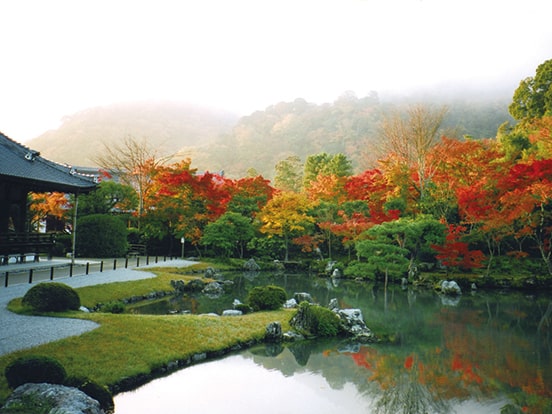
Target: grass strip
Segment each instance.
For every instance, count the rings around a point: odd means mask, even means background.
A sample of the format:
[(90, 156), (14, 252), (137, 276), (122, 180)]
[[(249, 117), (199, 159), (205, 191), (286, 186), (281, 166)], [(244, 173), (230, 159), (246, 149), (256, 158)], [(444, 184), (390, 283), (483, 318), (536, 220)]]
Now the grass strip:
[[(99, 328), (81, 335), (46, 344), (27, 350), (19, 351), (0, 357), (0, 374), (4, 372), (7, 365), (16, 358), (26, 355), (44, 355), (57, 359), (65, 368), (69, 375), (85, 376), (110, 387), (126, 378), (149, 374), (169, 364), (191, 358), (195, 354), (216, 352), (226, 350), (236, 345), (263, 339), (267, 324), (274, 321), (280, 321), (284, 330), (288, 329), (292, 311), (281, 310), (269, 312), (261, 312), (235, 317), (224, 317), (189, 315), (170, 315), (166, 316), (97, 313), (67, 312), (58, 316), (81, 318), (94, 321), (100, 324)], [(136, 281), (98, 285), (77, 289), (82, 302), (86, 306), (93, 306), (97, 303), (120, 299), (157, 290), (166, 290), (170, 279), (184, 278), (184, 276), (164, 270), (154, 270), (158, 277)], [(10, 392), (4, 375), (0, 375), (0, 402), (4, 401)], [(17, 309), (16, 302), (10, 306)]]

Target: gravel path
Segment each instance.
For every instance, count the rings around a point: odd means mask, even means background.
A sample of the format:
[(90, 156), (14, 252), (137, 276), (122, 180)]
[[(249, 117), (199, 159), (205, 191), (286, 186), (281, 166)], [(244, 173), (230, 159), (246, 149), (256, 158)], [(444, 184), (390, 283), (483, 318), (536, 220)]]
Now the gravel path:
[[(15, 314), (7, 310), (7, 305), (12, 299), (23, 296), (34, 284), (23, 283), (7, 287), (0, 287), (0, 356), (19, 350), (31, 348), (39, 345), (68, 337), (82, 334), (99, 326), (95, 322), (77, 319), (34, 316), (26, 316)], [(114, 270), (57, 279), (55, 281), (69, 285), (76, 288), (84, 286), (109, 283), (119, 281), (135, 280), (154, 277), (154, 273), (129, 269)], [(196, 262), (182, 260), (171, 260), (170, 267), (184, 267)], [(160, 264), (152, 264), (148, 266), (140, 266), (140, 269), (164, 266)]]

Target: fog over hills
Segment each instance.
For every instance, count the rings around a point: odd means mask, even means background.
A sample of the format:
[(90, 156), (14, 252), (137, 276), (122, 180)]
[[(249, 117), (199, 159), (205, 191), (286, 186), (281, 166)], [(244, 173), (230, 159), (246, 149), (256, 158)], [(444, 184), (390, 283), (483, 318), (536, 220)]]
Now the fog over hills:
[(182, 147), (207, 145), (221, 134), (229, 133), (237, 121), (239, 116), (226, 112), (213, 110), (185, 103), (165, 101), (151, 102), (114, 103), (113, 105), (90, 108), (65, 117), (58, 129), (48, 131), (38, 137), (28, 141), (24, 144), (37, 150), (45, 157), (58, 162), (83, 166), (96, 166), (95, 159), (106, 146), (120, 145), (128, 136), (140, 141), (146, 140), (151, 148), (155, 148), (158, 155), (169, 155), (178, 152)]
[(55, 161), (80, 166), (95, 166), (97, 158), (106, 147), (121, 145), (129, 136), (139, 141), (146, 140), (149, 147), (155, 150), (157, 156), (175, 155), (174, 160), (190, 156), (194, 168), (216, 172), (223, 170), (228, 177), (237, 178), (255, 172), (272, 179), (275, 163), (289, 156), (297, 155), (304, 161), (307, 156), (322, 152), (343, 153), (351, 159), (356, 172), (374, 165), (377, 156), (373, 150), (377, 145), (379, 123), (390, 110), (404, 109), (408, 105), (421, 102), (434, 107), (445, 105), (449, 109), (441, 132), (447, 136), (461, 138), (468, 135), (476, 139), (494, 137), (500, 124), (512, 120), (507, 111), (512, 93), (497, 90), (475, 93), (469, 93), (444, 88), (407, 95), (379, 97), (375, 92), (360, 98), (351, 92), (345, 92), (332, 103), (316, 104), (299, 98), (291, 102), (280, 102), (241, 118), (233, 114), (182, 103), (165, 101), (122, 103), (88, 109), (66, 117), (58, 129), (49, 131), (25, 144), (41, 152), (43, 156)]

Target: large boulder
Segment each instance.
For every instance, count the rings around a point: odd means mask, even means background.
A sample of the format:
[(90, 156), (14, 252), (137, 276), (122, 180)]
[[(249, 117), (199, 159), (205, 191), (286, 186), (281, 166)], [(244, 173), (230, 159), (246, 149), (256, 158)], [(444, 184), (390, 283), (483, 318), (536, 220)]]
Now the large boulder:
[(31, 413), (45, 406), (52, 406), (50, 412), (58, 414), (104, 414), (104, 410), (101, 410), (99, 402), (93, 399), (81, 391), (75, 388), (52, 384), (44, 383), (27, 383), (16, 388), (6, 401), (2, 411), (17, 407), (21, 410), (16, 412), (27, 412)]
[(444, 280), (439, 283), (439, 288), (442, 294), (453, 296), (461, 295), (462, 293), (460, 286), (458, 285), (456, 281), (450, 281)]
[(366, 325), (363, 318), (362, 311), (359, 309), (339, 309), (335, 311), (340, 320), (341, 329), (356, 340), (363, 342), (372, 342), (376, 340), (376, 336), (372, 332)]

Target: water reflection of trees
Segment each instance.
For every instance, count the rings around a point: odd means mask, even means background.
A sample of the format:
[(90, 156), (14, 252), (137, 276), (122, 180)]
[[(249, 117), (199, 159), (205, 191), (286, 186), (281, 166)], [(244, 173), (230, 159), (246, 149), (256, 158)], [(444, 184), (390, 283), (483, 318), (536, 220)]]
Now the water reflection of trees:
[[(353, 383), (359, 391), (375, 401), (375, 409), (380, 413), (414, 413), (423, 412), (442, 413), (451, 412), (451, 401), (457, 402), (472, 399), (481, 401), (494, 400), (499, 396), (509, 396), (520, 407), (527, 407), (532, 412), (546, 412), (552, 408), (552, 370), (550, 334), (551, 330), (552, 308), (549, 298), (525, 298), (520, 295), (466, 295), (456, 307), (443, 307), (437, 298), (423, 293), (389, 292), (386, 312), (379, 315), (373, 306), (383, 309), (383, 301), (370, 291), (362, 306), (368, 325), (372, 316), (379, 317), (378, 323), (389, 323), (392, 328), (401, 332), (401, 342), (395, 345), (367, 345), (322, 341), (301, 342), (288, 346), (274, 358), (253, 358), (268, 369), (278, 369), (288, 376), (303, 372), (316, 372), (323, 376), (332, 388), (341, 389), (347, 383)], [(361, 289), (344, 296), (346, 305), (354, 306), (358, 293)]]

